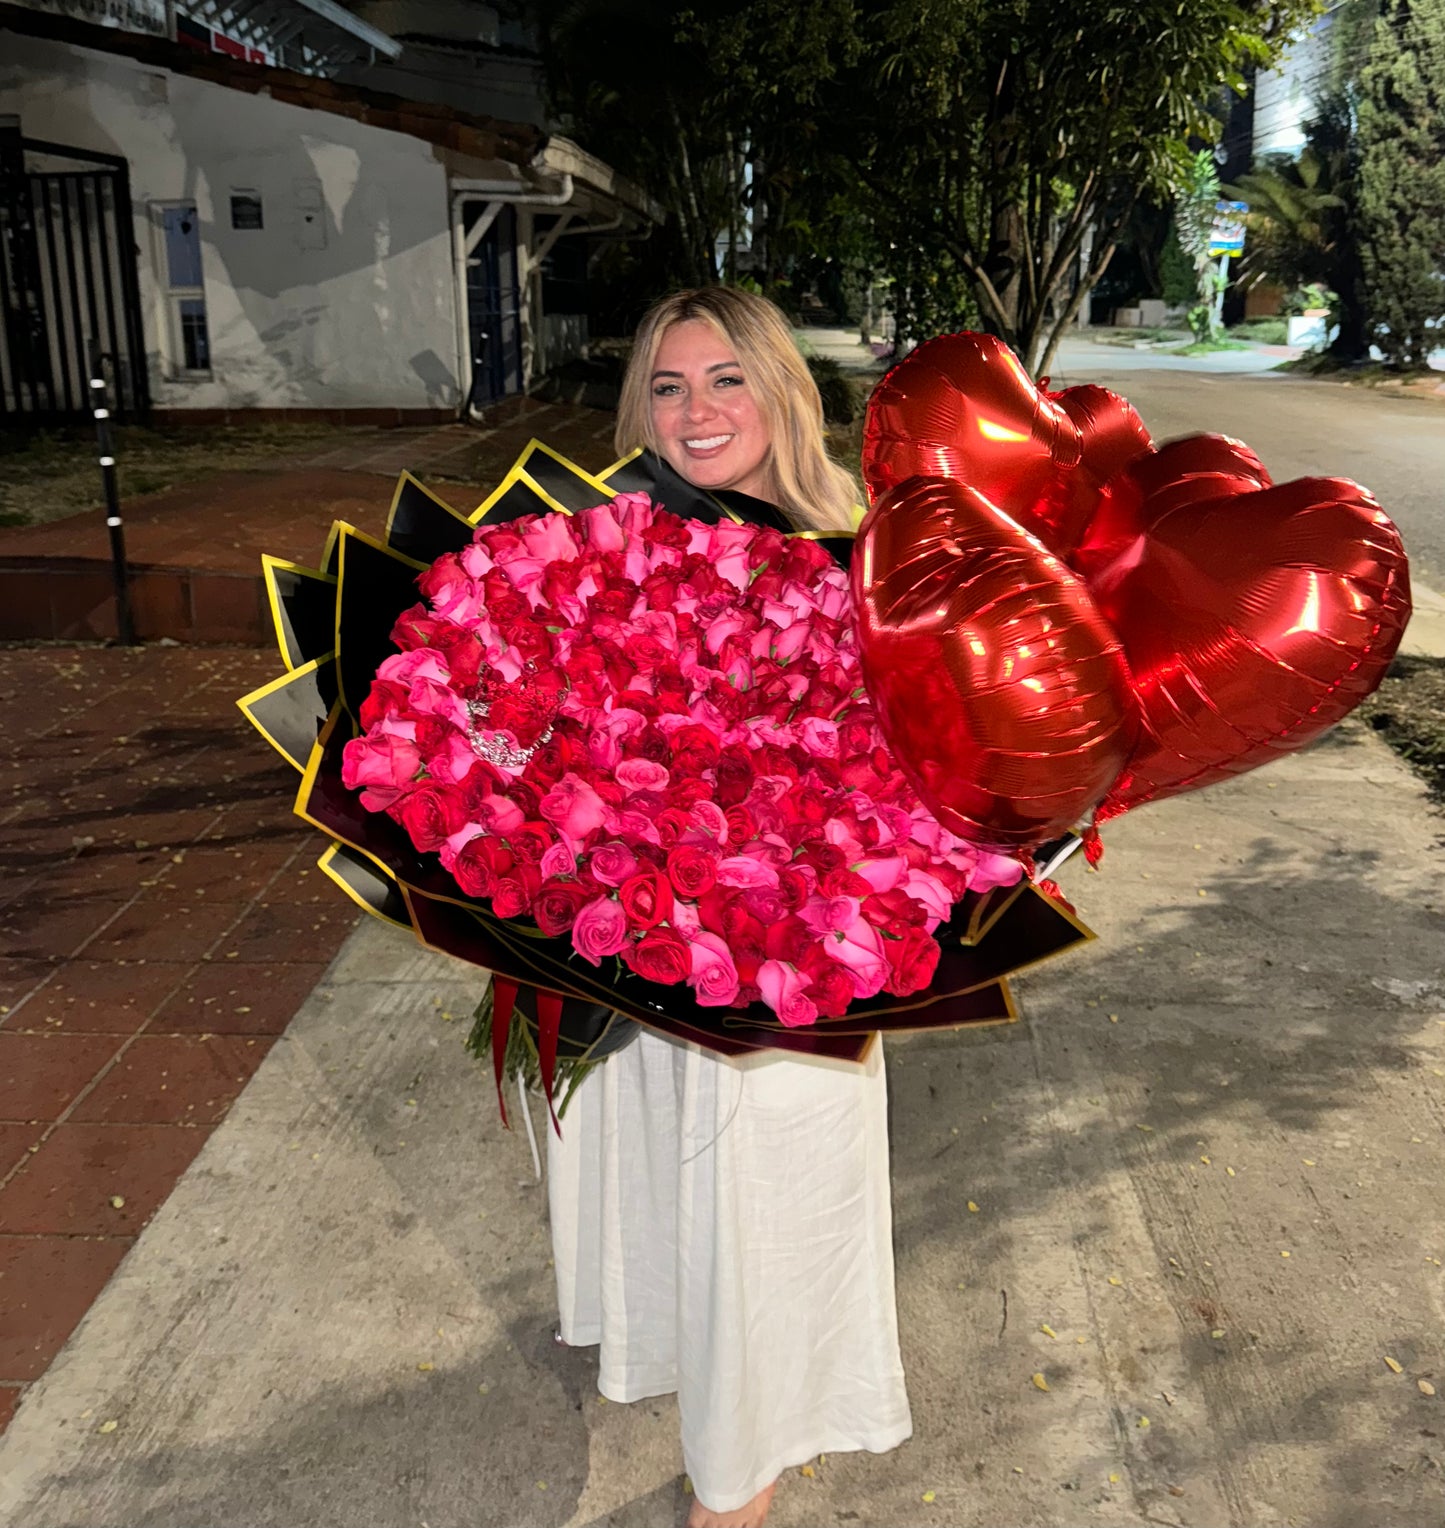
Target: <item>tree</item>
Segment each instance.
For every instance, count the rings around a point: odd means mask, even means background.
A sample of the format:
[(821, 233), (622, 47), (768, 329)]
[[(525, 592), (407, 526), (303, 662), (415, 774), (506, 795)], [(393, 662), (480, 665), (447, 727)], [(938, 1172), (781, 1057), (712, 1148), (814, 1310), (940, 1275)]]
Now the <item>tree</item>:
[(1359, 158), (1358, 212), (1363, 283), (1375, 339), (1389, 364), (1399, 368), (1426, 365), (1431, 350), (1445, 339), (1438, 325), (1445, 312), (1445, 0), (1385, 0), (1374, 27), (1368, 58), (1361, 73), (1358, 114)]
[(1301, 19), (1315, 12), (1313, 0), (1268, 5), (1258, 0), (1147, 0), (1124, 7), (1115, 0), (1086, 0), (1065, 8), (1041, 0), (887, 0), (859, 8), (859, 61), (839, 74), (838, 144), (870, 197), (869, 213), (891, 242), (945, 253), (967, 280), (985, 326), (1005, 339), (1034, 371), (1048, 371), (1060, 339), (1106, 268), (1138, 198), (1150, 193), (1167, 199), (1190, 163), (1189, 138), (1214, 139), (1219, 127), (1208, 108), (1221, 89), (1244, 89), (1243, 66), (1268, 64)]
[(1220, 190), (1216, 165), (1211, 151), (1202, 150), (1195, 155), (1183, 174), (1175, 203), (1175, 222), (1180, 245), (1190, 259), (1193, 270), (1195, 303), (1188, 312), (1188, 321), (1197, 341), (1201, 343), (1217, 338), (1216, 301), (1223, 286), (1210, 248)]

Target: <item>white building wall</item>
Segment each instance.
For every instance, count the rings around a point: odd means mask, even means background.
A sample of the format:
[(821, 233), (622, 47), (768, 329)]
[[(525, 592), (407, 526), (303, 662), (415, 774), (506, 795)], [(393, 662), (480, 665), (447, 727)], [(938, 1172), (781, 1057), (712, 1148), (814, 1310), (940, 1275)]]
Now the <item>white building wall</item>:
[[(458, 408), (456, 304), (446, 171), (431, 144), (324, 112), (295, 107), (92, 50), (7, 33), (0, 51), (0, 112), (19, 114), (24, 136), (123, 156), (129, 161), (142, 299), (154, 404), (171, 408)], [(212, 375), (179, 378), (164, 285), (159, 207), (193, 199), (200, 222)], [(260, 193), (264, 223), (262, 230), (232, 229), (229, 198), (235, 189)]]

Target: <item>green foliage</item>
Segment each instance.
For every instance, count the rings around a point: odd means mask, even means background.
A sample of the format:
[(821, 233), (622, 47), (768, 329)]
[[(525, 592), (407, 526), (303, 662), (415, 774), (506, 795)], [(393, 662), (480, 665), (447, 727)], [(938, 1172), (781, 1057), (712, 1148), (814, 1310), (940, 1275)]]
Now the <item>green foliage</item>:
[[(1218, 136), (1210, 105), (1223, 92), (1244, 89), (1246, 68), (1267, 65), (1317, 0), (1134, 0), (1087, 0), (1063, 9), (1051, 0), (697, 0), (681, 13), (660, 0), (545, 0), (553, 101), (567, 131), (650, 190), (670, 212), (663, 248), (680, 280), (738, 279), (749, 269), (769, 293), (802, 280), (825, 259), (887, 282), (905, 339), (974, 321), (1003, 336), (1034, 369), (1046, 369), (1061, 336), (1105, 270), (1141, 196), (1165, 201), (1191, 162), (1190, 139)], [(744, 213), (753, 219), (748, 261), (715, 262), (717, 239), (733, 248)]]
[(845, 425), (853, 422), (857, 408), (857, 404), (851, 383), (839, 363), (828, 357), (810, 355), (806, 357), (808, 367), (821, 396), (825, 419), (828, 423)]
[(1172, 308), (1184, 307), (1195, 299), (1197, 292), (1194, 263), (1181, 245), (1177, 224), (1172, 222), (1159, 261), (1162, 296), (1167, 305)]
[(1445, 313), (1445, 0), (1385, 0), (1374, 28), (1368, 59), (1360, 75), (1358, 216), (1364, 291), (1376, 341), (1389, 364), (1399, 369), (1426, 365), (1430, 351), (1445, 338), (1436, 325)]
[(1181, 170), (1175, 202), (1175, 223), (1181, 248), (1191, 262), (1194, 293), (1198, 300), (1188, 313), (1187, 320), (1196, 344), (1206, 344), (1218, 338), (1217, 300), (1222, 283), (1209, 249), (1220, 191), (1216, 165), (1211, 151), (1201, 150)]

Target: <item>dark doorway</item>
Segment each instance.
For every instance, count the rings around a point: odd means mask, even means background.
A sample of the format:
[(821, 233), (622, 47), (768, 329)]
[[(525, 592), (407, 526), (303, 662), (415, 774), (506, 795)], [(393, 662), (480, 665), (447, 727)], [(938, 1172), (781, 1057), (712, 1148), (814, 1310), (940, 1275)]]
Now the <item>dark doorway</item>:
[(472, 370), (467, 408), (481, 409), (503, 397), (520, 392), (523, 385), (519, 287), (516, 252), (516, 214), (513, 205), (478, 201), (463, 203), (463, 226), (469, 236), (481, 220), (486, 220), (485, 230), (468, 258), (466, 286), (468, 332)]
[[(150, 403), (140, 306), (128, 170), (124, 159), (37, 140), (0, 129), (0, 422), (8, 426), (51, 425), (90, 418), (91, 350), (106, 356), (111, 412), (125, 421), (144, 418)], [(78, 169), (53, 167), (55, 161), (86, 166)]]

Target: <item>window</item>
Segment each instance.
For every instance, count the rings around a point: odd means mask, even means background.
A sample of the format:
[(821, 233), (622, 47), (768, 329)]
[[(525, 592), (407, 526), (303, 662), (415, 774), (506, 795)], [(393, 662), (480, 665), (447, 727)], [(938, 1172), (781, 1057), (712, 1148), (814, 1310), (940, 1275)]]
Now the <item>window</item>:
[(234, 190), (230, 197), (231, 225), (233, 230), (263, 230), (263, 208), (260, 194), (252, 190)]
[(178, 376), (209, 375), (211, 367), (198, 213), (194, 203), (178, 203), (158, 208), (162, 237), (162, 274), (167, 300), (169, 331), (169, 354), (173, 371)]

